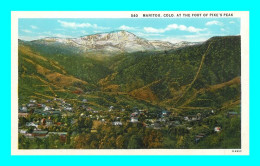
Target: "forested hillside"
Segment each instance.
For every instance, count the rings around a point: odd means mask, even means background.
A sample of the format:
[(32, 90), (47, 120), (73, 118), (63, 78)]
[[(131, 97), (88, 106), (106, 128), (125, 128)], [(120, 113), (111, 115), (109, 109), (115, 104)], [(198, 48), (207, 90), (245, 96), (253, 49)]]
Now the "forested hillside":
[[(200, 44), (164, 50), (130, 52), (122, 52), (115, 54), (106, 54), (90, 52), (84, 52), (73, 46), (68, 46), (56, 43), (50, 44), (40, 41), (34, 41), (28, 42), (19, 40), (19, 53), (18, 57), (19, 65), (19, 108), (29, 107), (27, 102), (37, 100), (39, 104), (30, 108), (30, 116), (21, 120), (21, 126), (25, 126), (26, 122), (34, 121), (40, 124), (41, 118), (53, 120), (55, 124), (53, 128), (42, 126), (41, 130), (45, 129), (52, 132), (68, 132), (69, 139), (58, 145), (51, 143), (60, 138), (49, 137), (36, 143), (28, 141), (27, 138), (21, 136), (20, 140), (26, 144), (21, 144), (19, 148), (128, 148), (240, 148), (240, 142), (241, 64), (241, 36), (225, 36), (223, 37), (214, 37)], [(58, 117), (35, 113), (49, 104), (53, 107), (51, 111), (58, 110), (64, 117)], [(57, 99), (63, 102), (57, 104)], [(222, 130), (216, 131), (216, 127)], [(65, 103), (70, 103), (68, 107)]]

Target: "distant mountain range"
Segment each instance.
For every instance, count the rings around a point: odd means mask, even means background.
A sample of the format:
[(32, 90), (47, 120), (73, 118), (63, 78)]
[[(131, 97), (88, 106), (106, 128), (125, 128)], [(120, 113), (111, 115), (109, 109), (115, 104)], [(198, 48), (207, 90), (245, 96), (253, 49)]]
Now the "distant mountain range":
[(74, 52), (89, 53), (97, 52), (110, 55), (111, 54), (125, 53), (129, 53), (143, 51), (162, 51), (180, 48), (193, 45), (202, 44), (199, 42), (180, 42), (175, 44), (165, 41), (153, 40), (149, 40), (139, 37), (134, 34), (127, 31), (115, 31), (107, 33), (102, 33), (75, 38), (52, 38), (50, 37), (32, 41), (35, 44), (46, 45), (54, 47), (67, 47), (73, 48)]

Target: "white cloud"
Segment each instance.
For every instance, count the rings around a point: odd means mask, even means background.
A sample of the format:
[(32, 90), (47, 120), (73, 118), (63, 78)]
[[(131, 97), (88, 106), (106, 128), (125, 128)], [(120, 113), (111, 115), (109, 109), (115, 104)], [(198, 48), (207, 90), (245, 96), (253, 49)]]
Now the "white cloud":
[(169, 30), (174, 29), (178, 29), (179, 26), (176, 24), (171, 24), (167, 26), (166, 29)]
[(95, 30), (92, 32), (97, 33), (102, 33), (102, 31), (97, 31)]
[(61, 26), (65, 27), (74, 28), (86, 28), (91, 27), (91, 24), (88, 23), (84, 23), (78, 24), (74, 22), (69, 22), (58, 20), (58, 21), (61, 25)]
[(207, 26), (215, 25), (222, 26), (223, 24), (223, 23), (215, 20), (214, 21), (210, 21), (205, 24)]
[(47, 32), (42, 32), (42, 34), (52, 35), (51, 34), (53, 33), (50, 31), (45, 31)]
[(224, 32), (227, 31), (223, 28), (219, 29)]
[(20, 30), (26, 33), (32, 33), (32, 31), (26, 29), (22, 29), (24, 30)]
[(38, 29), (38, 27), (33, 25), (29, 26), (33, 29)]
[(38, 33), (38, 35), (47, 37), (51, 37), (66, 38), (71, 38), (73, 37), (69, 35), (65, 35), (60, 33), (53, 33), (50, 31), (45, 31), (47, 32)]
[(184, 25), (171, 24), (166, 27), (167, 28), (162, 29), (158, 29), (151, 27), (144, 27), (144, 30), (149, 33), (163, 33), (167, 31), (174, 30), (178, 29), (178, 30), (191, 32), (195, 32), (195, 33), (207, 30), (206, 28), (202, 29), (193, 27), (194, 26), (190, 26), (188, 27)]
[(119, 27), (119, 29), (124, 30), (135, 30), (136, 28), (135, 27), (131, 27), (124, 25), (123, 25)]
[(61, 34), (59, 33), (53, 33), (49, 31), (45, 31), (47, 32), (35, 33), (34, 33), (35, 35), (34, 36), (28, 35), (19, 35), (19, 39), (27, 41), (29, 41), (41, 39), (49, 37), (65, 38), (73, 38), (73, 36)]
[(228, 22), (231, 24), (235, 24), (235, 22), (233, 21)]
[(83, 30), (81, 31), (80, 31), (83, 35), (87, 35), (89, 33), (87, 31)]
[[(52, 34), (51, 38), (52, 37), (65, 38), (72, 38), (72, 36), (61, 34), (57, 33), (59, 34)], [(48, 37), (50, 37), (49, 35)]]
[(158, 29), (151, 27), (144, 27), (145, 32), (152, 33), (163, 33), (167, 30), (163, 29)]
[(68, 22), (59, 20), (58, 21), (61, 25), (62, 27), (69, 28), (74, 28), (72, 29), (81, 28), (87, 28), (102, 29), (110, 29), (107, 27), (98, 26), (97, 24), (83, 23)]

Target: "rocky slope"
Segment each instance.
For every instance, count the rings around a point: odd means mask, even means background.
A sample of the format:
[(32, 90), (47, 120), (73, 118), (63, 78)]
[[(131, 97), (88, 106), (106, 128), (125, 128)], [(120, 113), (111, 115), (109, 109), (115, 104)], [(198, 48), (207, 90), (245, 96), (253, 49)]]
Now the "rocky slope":
[(183, 47), (191, 45), (199, 44), (200, 43), (195, 43), (183, 42), (174, 44), (169, 42), (161, 41), (157, 40), (151, 41), (139, 37), (132, 33), (125, 31), (115, 31), (107, 33), (102, 33), (91, 35), (85, 36), (78, 38), (46, 38), (38, 40), (32, 41), (34, 43), (56, 47), (70, 47), (74, 49), (78, 52), (85, 53), (89, 53), (93, 52), (98, 53), (109, 54), (127, 53), (149, 51), (161, 51), (174, 49)]

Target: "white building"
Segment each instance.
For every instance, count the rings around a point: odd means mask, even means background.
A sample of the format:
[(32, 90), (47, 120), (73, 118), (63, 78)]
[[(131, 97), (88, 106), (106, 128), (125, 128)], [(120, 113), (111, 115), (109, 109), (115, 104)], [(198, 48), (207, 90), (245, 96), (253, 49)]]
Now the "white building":
[(131, 117), (131, 122), (134, 123), (138, 122), (138, 118), (136, 117)]
[(47, 106), (45, 106), (43, 111), (50, 111), (51, 109), (51, 107)]
[(218, 126), (214, 128), (215, 133), (216, 132), (220, 132), (221, 131), (221, 127)]
[(111, 123), (113, 124), (111, 125), (118, 126), (122, 126), (122, 122), (116, 121)]

